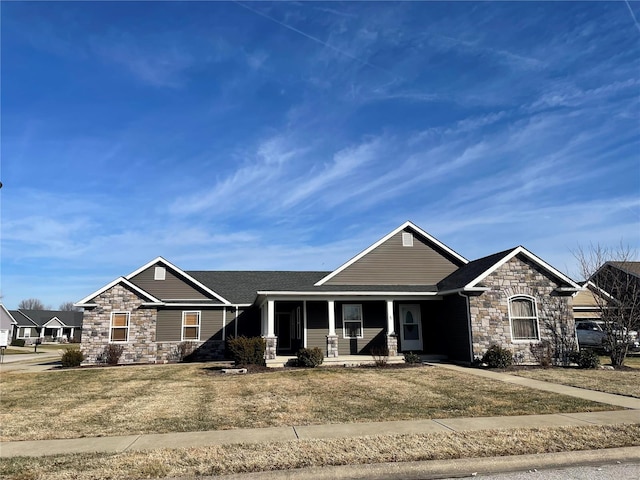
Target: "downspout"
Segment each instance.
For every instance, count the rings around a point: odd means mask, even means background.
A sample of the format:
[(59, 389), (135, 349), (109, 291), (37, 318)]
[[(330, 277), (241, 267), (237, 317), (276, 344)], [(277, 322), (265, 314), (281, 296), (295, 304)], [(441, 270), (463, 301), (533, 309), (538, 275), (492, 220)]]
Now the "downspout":
[(458, 292), (458, 295), (465, 298), (466, 309), (468, 324), (469, 346), (470, 360), (470, 364), (473, 364), (474, 358), (472, 334), (472, 328), (471, 319), (470, 306), (469, 297), (461, 292)]

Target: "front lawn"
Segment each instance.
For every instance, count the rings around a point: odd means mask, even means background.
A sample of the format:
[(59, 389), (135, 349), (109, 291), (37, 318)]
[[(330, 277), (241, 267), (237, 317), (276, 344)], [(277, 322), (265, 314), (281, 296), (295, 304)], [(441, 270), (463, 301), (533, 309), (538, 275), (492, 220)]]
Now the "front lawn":
[(609, 410), (615, 407), (437, 368), (423, 366), (404, 369), (343, 368), (279, 371), (243, 376), (224, 376), (210, 370), (207, 364), (170, 365), (80, 369), (65, 371), (34, 373), (3, 373), (0, 385), (0, 421), (3, 426), (2, 440), (26, 440), (240, 428), (438, 418), (533, 414)]

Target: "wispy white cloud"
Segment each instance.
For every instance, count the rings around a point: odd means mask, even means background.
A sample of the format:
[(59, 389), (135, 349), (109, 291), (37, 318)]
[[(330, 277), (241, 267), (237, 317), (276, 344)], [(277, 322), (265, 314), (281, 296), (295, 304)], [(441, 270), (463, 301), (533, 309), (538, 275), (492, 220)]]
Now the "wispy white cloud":
[(174, 88), (182, 86), (185, 81), (184, 73), (194, 65), (194, 59), (188, 50), (181, 48), (164, 38), (160, 37), (143, 44), (136, 37), (123, 33), (107, 38), (94, 39), (92, 47), (97, 54), (104, 59), (125, 69), (141, 82), (157, 87), (170, 87)]

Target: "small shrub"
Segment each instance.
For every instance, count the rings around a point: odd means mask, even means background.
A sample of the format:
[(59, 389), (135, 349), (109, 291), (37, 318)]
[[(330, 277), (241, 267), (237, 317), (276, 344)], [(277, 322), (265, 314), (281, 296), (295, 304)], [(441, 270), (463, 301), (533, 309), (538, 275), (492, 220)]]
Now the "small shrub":
[(185, 341), (178, 344), (174, 353), (175, 359), (179, 362), (188, 362), (193, 360), (194, 352), (197, 348), (197, 344), (195, 342)]
[(236, 365), (265, 365), (264, 357), (266, 346), (266, 342), (264, 338), (260, 337), (251, 337), (239, 336), (241, 337), (230, 338), (227, 342), (227, 348), (230, 356)]
[(124, 350), (123, 345), (115, 344), (110, 344), (105, 347), (102, 357), (103, 362), (108, 365), (117, 365)]
[(84, 359), (84, 355), (79, 348), (65, 348), (61, 358), (62, 367), (68, 368), (80, 366)]
[(579, 367), (583, 369), (597, 369), (600, 365), (600, 361), (599, 357), (595, 351), (586, 349), (582, 349), (576, 356), (575, 360)]
[(516, 365), (520, 365), (524, 363), (525, 359), (525, 354), (522, 352), (518, 352), (513, 354), (513, 363)]
[(531, 343), (529, 348), (532, 355), (538, 364), (546, 368), (551, 366), (553, 361), (553, 346), (548, 340), (544, 340), (537, 343)]
[(416, 364), (421, 363), (421, 358), (418, 354), (411, 352), (409, 352), (404, 354), (404, 361), (409, 364)]
[(25, 340), (23, 339), (15, 339), (11, 342), (11, 346), (24, 347), (25, 345)]
[(511, 351), (498, 345), (492, 345), (483, 356), (482, 361), (484, 363), (490, 368), (507, 368), (513, 364), (513, 355)]
[(374, 360), (375, 365), (378, 367), (383, 367), (387, 365), (388, 361), (389, 352), (387, 346), (383, 347), (372, 347), (370, 352)]
[(322, 364), (324, 359), (324, 355), (322, 350), (317, 347), (312, 348), (304, 348), (300, 349), (297, 353), (297, 366), (314, 368)]

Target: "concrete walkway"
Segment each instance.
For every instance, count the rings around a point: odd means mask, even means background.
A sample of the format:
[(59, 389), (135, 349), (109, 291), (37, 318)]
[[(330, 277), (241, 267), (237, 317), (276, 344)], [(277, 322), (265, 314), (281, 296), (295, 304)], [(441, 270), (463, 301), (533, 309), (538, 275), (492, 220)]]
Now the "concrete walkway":
[(104, 452), (111, 453), (166, 448), (184, 448), (226, 444), (279, 442), (311, 439), (344, 438), (375, 435), (412, 434), (425, 434), (441, 432), (458, 432), (497, 429), (622, 424), (640, 424), (640, 399), (553, 384), (495, 372), (437, 363), (438, 368), (446, 368), (497, 380), (627, 408), (627, 410), (518, 416), (456, 418), (344, 424), (334, 424), (193, 432), (182, 432), (163, 434), (126, 435), (122, 436), (48, 440), (0, 442), (0, 457), (5, 458), (19, 456), (41, 456), (70, 453)]
[(492, 371), (476, 368), (462, 367), (456, 365), (435, 363), (430, 365), (490, 379), (555, 393), (579, 398), (596, 402), (632, 409), (640, 409), (640, 399), (632, 397), (601, 392), (575, 387), (558, 384)]

